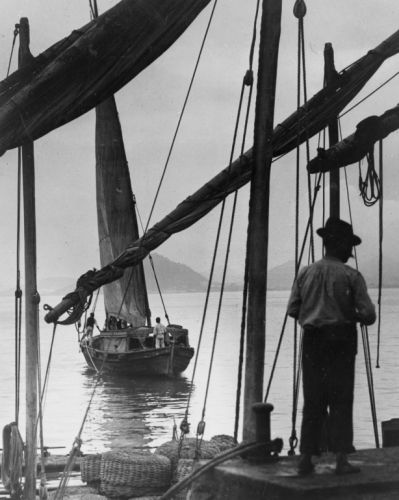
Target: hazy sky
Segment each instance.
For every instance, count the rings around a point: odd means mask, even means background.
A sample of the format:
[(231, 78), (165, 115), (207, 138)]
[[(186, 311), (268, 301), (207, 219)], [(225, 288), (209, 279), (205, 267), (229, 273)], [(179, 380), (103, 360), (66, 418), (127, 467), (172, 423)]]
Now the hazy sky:
[[(255, 0), (219, 0), (214, 19), (192, 94), (152, 222), (156, 222), (181, 201), (227, 165), (229, 156), (241, 82), (247, 68)], [(94, 113), (90, 112), (36, 142), (37, 233), (39, 277), (70, 276), (72, 282), (87, 269), (99, 266), (97, 238), (95, 196)], [(146, 221), (186, 92), (210, 10), (210, 5), (170, 50), (116, 95), (134, 189), (142, 219)], [(391, 0), (308, 0), (305, 27), (308, 97), (320, 89), (323, 79), (323, 51), (325, 42), (332, 42), (335, 52), (336, 69), (340, 70), (373, 48), (399, 28), (399, 1)], [(36, 55), (89, 20), (88, 0), (2, 0), (0, 22), (0, 75), (6, 76), (14, 26), (21, 16), (29, 18), (31, 29), (31, 51)], [(294, 258), (293, 242), (295, 182), (295, 155), (290, 155), (273, 165), (270, 225), (270, 265), (276, 265)], [(1, 289), (13, 287), (15, 282), (16, 200), (16, 151), (10, 151), (0, 159), (0, 249)], [(297, 21), (292, 12), (294, 1), (284, 0), (275, 119), (276, 125), (296, 108)], [(170, 240), (159, 249), (159, 253), (206, 274), (210, 266), (219, 208), (194, 228)], [(398, 132), (385, 141), (385, 170), (386, 192), (385, 217), (385, 244), (388, 251), (399, 246), (398, 177)], [(357, 192), (357, 165), (348, 168), (355, 229), (363, 238), (365, 257), (375, 252), (377, 237), (376, 210), (363, 208)], [(398, 103), (399, 77), (343, 119), (341, 123), (343, 136), (351, 134), (357, 122), (371, 114), (380, 114)], [(231, 261), (232, 276), (240, 276), (243, 268), (248, 200), (248, 190), (244, 188), (240, 194)], [(365, 95), (399, 70), (399, 55), (386, 61), (356, 100)], [(102, 12), (118, 2), (109, 0), (98, 0)], [(306, 220), (306, 194), (302, 191), (301, 219)], [(317, 136), (310, 145), (311, 157), (316, 154)], [(247, 139), (247, 150), (252, 144), (252, 130)], [(305, 177), (305, 162), (300, 167)]]

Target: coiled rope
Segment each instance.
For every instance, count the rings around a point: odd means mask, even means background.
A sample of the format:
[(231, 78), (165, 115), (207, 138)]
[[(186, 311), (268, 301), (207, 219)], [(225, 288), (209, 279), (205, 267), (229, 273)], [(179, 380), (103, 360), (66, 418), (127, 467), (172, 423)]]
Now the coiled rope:
[(18, 500), (22, 497), (22, 486), (21, 482), (22, 476), (23, 452), (24, 446), (22, 438), (19, 432), (17, 424), (14, 422), (3, 427), (3, 448), (1, 470), (1, 479), (6, 490), (10, 493), (11, 499)]

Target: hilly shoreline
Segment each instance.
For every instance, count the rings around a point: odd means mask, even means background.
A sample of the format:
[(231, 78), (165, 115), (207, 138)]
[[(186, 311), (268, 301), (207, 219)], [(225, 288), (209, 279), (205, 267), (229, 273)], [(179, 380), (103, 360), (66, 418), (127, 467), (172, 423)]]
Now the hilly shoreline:
[[(152, 257), (159, 285), (163, 292), (178, 293), (204, 292), (207, 287), (207, 278), (186, 265), (175, 262), (155, 252)], [(268, 290), (290, 290), (292, 285), (294, 273), (294, 262), (290, 261), (268, 270)], [(58, 295), (63, 296), (75, 289), (74, 277), (49, 277), (38, 280), (39, 292), (43, 295)], [(383, 288), (394, 288), (399, 287), (399, 269), (394, 260), (387, 258), (383, 264)], [(371, 258), (361, 265), (361, 271), (369, 288), (378, 288), (378, 259)], [(147, 283), (147, 289), (149, 293), (157, 293), (157, 286), (153, 271), (147, 258), (144, 265)], [(235, 281), (226, 283), (225, 291), (242, 291), (242, 282)], [(14, 290), (8, 289), (0, 292), (0, 296), (8, 296), (14, 294)], [(215, 283), (213, 289), (219, 289), (220, 283)], [(350, 265), (354, 264), (353, 260)]]

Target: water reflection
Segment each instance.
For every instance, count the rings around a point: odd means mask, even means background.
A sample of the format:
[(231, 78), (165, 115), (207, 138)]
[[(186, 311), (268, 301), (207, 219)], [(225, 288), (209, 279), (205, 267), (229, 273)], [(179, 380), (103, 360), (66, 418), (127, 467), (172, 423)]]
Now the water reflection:
[[(184, 377), (175, 378), (163, 377), (140, 377), (133, 379), (126, 377), (104, 374), (96, 390), (91, 409), (85, 428), (84, 442), (86, 451), (98, 451), (102, 449), (112, 449), (127, 446), (131, 447), (156, 446), (161, 443), (172, 438), (174, 421), (178, 426), (185, 412), (190, 388), (190, 381)], [(89, 399), (96, 381), (96, 375), (88, 369), (82, 372), (84, 389)]]

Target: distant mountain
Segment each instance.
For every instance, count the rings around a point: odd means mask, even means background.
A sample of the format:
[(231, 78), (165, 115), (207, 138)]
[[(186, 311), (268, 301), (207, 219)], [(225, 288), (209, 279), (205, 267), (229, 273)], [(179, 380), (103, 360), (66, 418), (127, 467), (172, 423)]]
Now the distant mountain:
[[(152, 253), (152, 259), (158, 282), (160, 286), (161, 291), (170, 292), (196, 292), (206, 290), (207, 284), (207, 279), (199, 273), (187, 266), (173, 261), (156, 253)], [(152, 268), (148, 258), (144, 263), (144, 268), (146, 277), (148, 293), (157, 292), (157, 287)]]
[[(206, 290), (207, 284), (207, 279), (199, 273), (195, 271), (183, 264), (177, 263), (156, 253), (152, 253), (152, 258), (158, 281), (162, 292), (196, 292)], [(38, 288), (42, 295), (64, 295), (74, 290), (76, 281), (76, 276), (71, 277), (54, 277), (38, 279)], [(150, 264), (149, 259), (145, 259), (144, 264), (148, 292), (152, 293), (157, 291), (157, 287), (152, 268)], [(14, 291), (2, 291), (0, 294), (8, 295)]]
[[(207, 287), (207, 278), (184, 264), (175, 262), (154, 252), (152, 257), (157, 277), (162, 292), (198, 292), (205, 291)], [(292, 285), (294, 273), (294, 261), (289, 261), (268, 270), (268, 288), (272, 290), (290, 290)], [(58, 295), (62, 296), (74, 290), (76, 276), (72, 277), (60, 277), (42, 278), (38, 280), (38, 288), (41, 295)], [(383, 261), (383, 287), (399, 287), (399, 265), (394, 258), (385, 257)], [(364, 261), (360, 259), (359, 266), (369, 288), (374, 288), (378, 286), (378, 258), (374, 257)], [(152, 269), (149, 260), (146, 259), (144, 265), (147, 283), (147, 288), (149, 293), (157, 292), (157, 287)], [(226, 291), (242, 290), (242, 283), (235, 283), (227, 282)], [(15, 290), (0, 290), (0, 296), (13, 294)], [(219, 284), (215, 282), (215, 288), (219, 289)], [(355, 265), (352, 258), (349, 265)]]
[[(294, 273), (294, 262), (290, 261), (273, 268), (268, 271), (268, 288), (278, 290), (290, 290), (292, 285)], [(383, 287), (390, 288), (399, 287), (399, 262), (391, 257), (384, 257), (383, 262)], [(378, 286), (378, 257), (369, 257), (367, 260), (359, 259), (359, 270), (363, 275), (369, 288), (374, 288)], [(351, 258), (348, 264), (352, 267), (355, 267), (355, 260)]]

